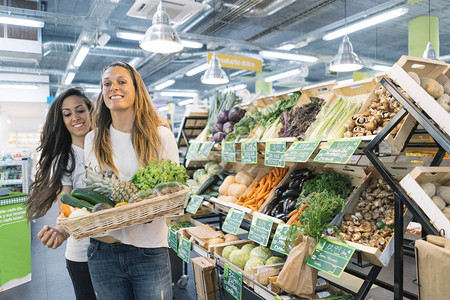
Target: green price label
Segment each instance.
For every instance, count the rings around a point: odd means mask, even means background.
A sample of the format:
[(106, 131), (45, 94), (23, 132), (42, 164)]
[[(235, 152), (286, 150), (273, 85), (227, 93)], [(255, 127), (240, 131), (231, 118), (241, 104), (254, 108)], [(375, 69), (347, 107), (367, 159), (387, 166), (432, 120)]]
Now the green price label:
[(265, 153), (265, 163), (263, 163), (267, 166), (280, 167), (285, 167), (285, 161), (283, 160), (283, 156), (286, 150), (286, 142), (266, 142)]
[(206, 142), (202, 144), (197, 154), (197, 158), (202, 159), (206, 159), (209, 155), (210, 152), (214, 145), (214, 142)]
[(277, 252), (288, 255), (291, 249), (291, 247), (289, 247), (288, 251), (286, 251), (285, 246), (286, 235), (290, 227), (289, 225), (279, 223), (278, 225), (271, 244), (270, 249)]
[(224, 275), (223, 279), (224, 285), (224, 289), (233, 296), (236, 300), (241, 300), (242, 294), (242, 274), (239, 272), (231, 268), (225, 263), (224, 266)]
[(231, 208), (228, 213), (226, 218), (222, 226), (222, 230), (229, 233), (236, 235), (237, 232), (240, 227), (241, 224), (245, 214), (244, 212)]
[(361, 142), (361, 139), (353, 139), (349, 140), (337, 140), (332, 143), (328, 148), (323, 148), (314, 159), (315, 162), (329, 163), (346, 164), (349, 160)]
[(176, 253), (178, 249), (178, 244), (177, 235), (175, 231), (169, 227), (168, 230), (168, 241), (170, 248), (172, 248)]
[(197, 211), (201, 204), (203, 200), (203, 197), (196, 195), (194, 195), (191, 200), (186, 209), (187, 212), (194, 214), (196, 214)]
[(197, 142), (191, 142), (191, 143), (187, 151), (185, 159), (195, 159), (197, 155), (197, 153), (200, 147), (201, 143)]
[(235, 142), (228, 142), (222, 141), (222, 162), (234, 162), (236, 161)]
[(179, 257), (184, 261), (187, 263), (189, 263), (190, 256), (191, 250), (191, 241), (187, 240), (185, 237), (181, 236), (180, 237), (180, 242), (178, 246), (178, 257)]
[(253, 216), (253, 217), (250, 230), (248, 236), (249, 239), (263, 246), (267, 246), (272, 227), (273, 223), (273, 221), (272, 220), (264, 219), (257, 217)]
[(241, 143), (241, 162), (245, 164), (256, 164), (257, 162), (257, 142), (249, 142), (247, 143)]
[(185, 200), (184, 207), (185, 208), (186, 208), (191, 196), (191, 192), (188, 192)]
[(306, 162), (310, 157), (320, 143), (320, 141), (315, 141), (311, 142), (296, 142), (291, 145), (291, 146), (284, 155), (283, 158), (284, 161), (293, 162)]
[(307, 264), (310, 266), (327, 273), (336, 277), (340, 277), (345, 268), (350, 260), (356, 248), (340, 242), (326, 238), (320, 238), (310, 258), (308, 259)]

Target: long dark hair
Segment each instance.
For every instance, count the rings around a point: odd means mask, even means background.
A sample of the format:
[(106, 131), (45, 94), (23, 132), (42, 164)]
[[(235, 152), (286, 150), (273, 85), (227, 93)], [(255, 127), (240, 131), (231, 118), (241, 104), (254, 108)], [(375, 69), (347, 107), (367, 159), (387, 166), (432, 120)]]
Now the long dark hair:
[(52, 205), (57, 199), (57, 195), (61, 192), (62, 188), (61, 180), (64, 175), (73, 173), (75, 166), (75, 156), (72, 147), (72, 138), (63, 120), (62, 111), (62, 106), (63, 102), (67, 97), (74, 96), (82, 98), (89, 110), (91, 116), (92, 104), (82, 88), (74, 88), (70, 88), (59, 95), (50, 106), (41, 136), (40, 140), (40, 144), (37, 150), (40, 154), (34, 182), (31, 184), (28, 199), (26, 202), (27, 210), (27, 218), (30, 220), (44, 216), (46, 212), (50, 209)]

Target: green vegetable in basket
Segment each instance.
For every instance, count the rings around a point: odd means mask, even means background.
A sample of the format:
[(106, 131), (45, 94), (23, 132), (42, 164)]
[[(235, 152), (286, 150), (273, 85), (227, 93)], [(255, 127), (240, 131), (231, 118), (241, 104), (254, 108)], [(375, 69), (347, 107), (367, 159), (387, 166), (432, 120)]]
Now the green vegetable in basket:
[(184, 184), (186, 184), (187, 179), (189, 178), (184, 167), (171, 162), (170, 160), (162, 160), (159, 162), (150, 162), (148, 166), (146, 167), (139, 168), (136, 174), (131, 178), (130, 182), (134, 183), (140, 190), (144, 190), (153, 189), (157, 185), (161, 183), (170, 182), (178, 182)]

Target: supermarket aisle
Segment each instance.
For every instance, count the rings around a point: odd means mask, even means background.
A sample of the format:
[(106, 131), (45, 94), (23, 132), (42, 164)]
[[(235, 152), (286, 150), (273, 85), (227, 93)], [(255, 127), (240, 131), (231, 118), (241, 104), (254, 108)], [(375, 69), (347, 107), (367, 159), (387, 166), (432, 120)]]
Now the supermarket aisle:
[[(31, 224), (31, 263), (32, 281), (22, 285), (8, 290), (0, 294), (0, 300), (74, 300), (75, 298), (71, 281), (65, 265), (65, 242), (59, 249), (49, 249), (42, 245), (36, 236), (44, 224), (48, 224), (54, 226), (56, 221), (55, 217), (57, 213), (57, 204), (55, 203), (51, 210), (44, 217), (37, 220)], [(192, 300), (196, 299), (195, 288), (191, 264), (188, 269), (189, 281), (186, 289), (180, 289), (174, 286), (174, 299), (183, 300)]]

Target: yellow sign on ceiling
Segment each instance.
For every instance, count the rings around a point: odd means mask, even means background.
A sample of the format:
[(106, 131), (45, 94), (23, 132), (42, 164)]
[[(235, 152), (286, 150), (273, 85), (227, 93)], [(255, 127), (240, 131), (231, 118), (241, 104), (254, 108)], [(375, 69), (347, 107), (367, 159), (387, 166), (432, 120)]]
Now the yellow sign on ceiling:
[[(231, 55), (216, 53), (219, 60), (222, 68), (226, 68), (241, 69), (260, 72), (262, 71), (262, 60), (251, 58), (239, 56)], [(213, 53), (209, 51), (208, 56), (208, 64)]]

